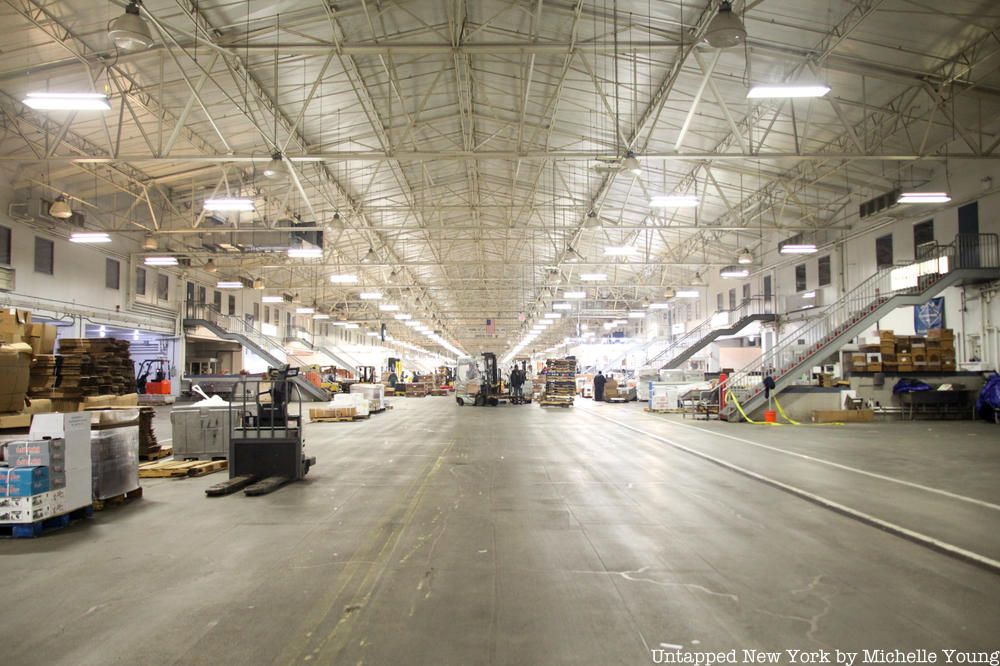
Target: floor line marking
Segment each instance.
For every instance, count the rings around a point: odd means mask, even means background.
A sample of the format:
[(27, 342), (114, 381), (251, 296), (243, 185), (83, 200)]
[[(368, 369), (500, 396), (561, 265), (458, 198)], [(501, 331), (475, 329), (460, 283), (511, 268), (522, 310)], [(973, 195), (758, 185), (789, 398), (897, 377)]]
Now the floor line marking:
[(680, 450), (751, 478), (757, 480), (831, 510), (942, 553), (981, 567), (995, 573), (1000, 574), (1000, 562), (988, 557), (885, 520), (805, 490), (763, 475), (741, 466), (691, 448), (664, 437), (657, 435), (605, 416), (589, 412), (594, 416), (650, 438), (660, 441)]
[(849, 466), (843, 464), (772, 446), (727, 434), (713, 431), (693, 425), (666, 421), (670, 425), (695, 430), (709, 435), (718, 436), (787, 455), (796, 457), (859, 474), (941, 495), (954, 499), (978, 505), (990, 509), (1000, 511), (1000, 505), (913, 482)]

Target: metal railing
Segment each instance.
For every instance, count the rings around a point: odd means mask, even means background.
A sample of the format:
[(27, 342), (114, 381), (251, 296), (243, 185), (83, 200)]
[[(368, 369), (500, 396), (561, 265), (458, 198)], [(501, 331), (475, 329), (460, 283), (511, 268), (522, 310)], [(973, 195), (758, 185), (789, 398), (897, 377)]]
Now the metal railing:
[(207, 321), (230, 333), (240, 335), (244, 337), (269, 355), (284, 363), (289, 363), (288, 356), (284, 349), (284, 343), (278, 338), (265, 334), (248, 321), (236, 315), (231, 315), (221, 312), (212, 304), (187, 301), (184, 306), (185, 319), (199, 319)]
[[(666, 363), (680, 354), (714, 331), (732, 326), (743, 318), (753, 315), (771, 314), (771, 301), (761, 298), (750, 298), (744, 300), (735, 308), (714, 313), (708, 317), (697, 326), (675, 338), (661, 351), (651, 357), (647, 358), (645, 365), (654, 365), (658, 362)], [(720, 314), (726, 314), (725, 324), (720, 321)]]
[(763, 376), (771, 376), (775, 381), (788, 378), (810, 357), (844, 334), (895, 296), (921, 294), (951, 272), (961, 269), (1000, 268), (1000, 238), (995, 234), (959, 234), (953, 243), (923, 249), (920, 258), (906, 264), (883, 267), (828, 306), (817, 309), (817, 316), (802, 327), (780, 339), (756, 360), (731, 374), (726, 381), (725, 388), (736, 395), (741, 402), (761, 393)]

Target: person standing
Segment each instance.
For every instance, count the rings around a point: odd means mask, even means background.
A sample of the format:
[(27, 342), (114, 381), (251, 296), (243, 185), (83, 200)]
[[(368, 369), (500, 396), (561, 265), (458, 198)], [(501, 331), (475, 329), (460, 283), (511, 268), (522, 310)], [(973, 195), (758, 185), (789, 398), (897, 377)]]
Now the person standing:
[(606, 377), (603, 375), (602, 371), (598, 371), (598, 374), (593, 378), (594, 392), (594, 401), (603, 401), (604, 397), (604, 389), (606, 381)]
[(522, 372), (515, 363), (515, 365), (510, 374), (510, 381), (512, 392), (512, 400), (514, 404), (521, 404), (523, 401), (523, 394), (522, 390), (524, 379)]

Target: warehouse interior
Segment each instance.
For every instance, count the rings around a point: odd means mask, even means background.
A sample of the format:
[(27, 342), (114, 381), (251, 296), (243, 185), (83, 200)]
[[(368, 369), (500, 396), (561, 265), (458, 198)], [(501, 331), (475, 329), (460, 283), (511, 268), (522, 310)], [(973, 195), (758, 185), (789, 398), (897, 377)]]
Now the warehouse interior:
[(997, 665), (1000, 610), (1000, 139), (1000, 9), (986, 0), (350, 0), (344, 1), (4, 0), (0, 93), (0, 553), (8, 576), (0, 632), (6, 658), (17, 664), (399, 664), (892, 663)]

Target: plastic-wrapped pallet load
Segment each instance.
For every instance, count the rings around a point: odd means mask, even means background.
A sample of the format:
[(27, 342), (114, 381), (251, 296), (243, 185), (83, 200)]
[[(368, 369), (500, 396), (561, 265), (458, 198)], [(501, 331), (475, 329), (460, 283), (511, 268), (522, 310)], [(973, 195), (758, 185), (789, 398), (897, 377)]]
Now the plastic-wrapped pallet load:
[(140, 486), (138, 469), (139, 433), (138, 425), (129, 425), (98, 429), (91, 432), (93, 479), (93, 495), (95, 499), (101, 500), (121, 495), (136, 490)]
[(385, 387), (380, 384), (360, 384), (353, 384), (350, 389), (350, 394), (361, 394), (369, 402), (370, 410), (375, 412), (382, 411), (385, 407)]
[(355, 415), (364, 417), (370, 415), (370, 406), (369, 401), (362, 393), (351, 393), (347, 394), (341, 393), (335, 394), (331, 406), (335, 408), (344, 407), (351, 407), (355, 408)]
[(565, 405), (573, 405), (575, 390), (575, 380), (576, 360), (572, 357), (562, 359), (546, 359), (544, 400), (540, 404)]

